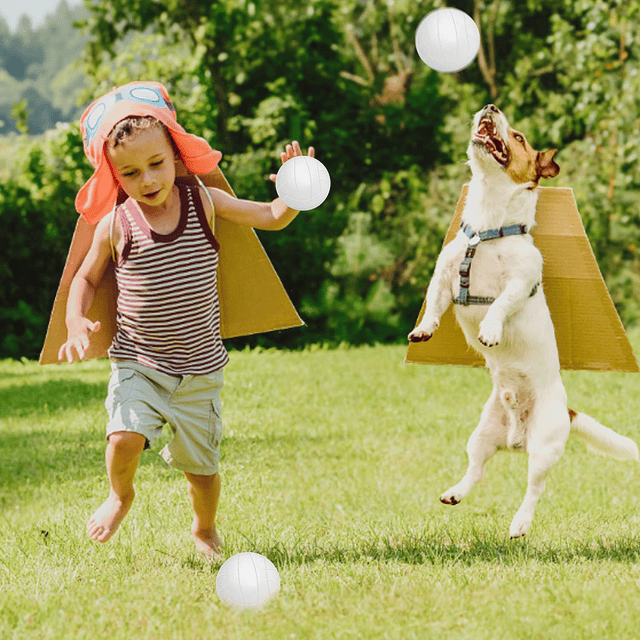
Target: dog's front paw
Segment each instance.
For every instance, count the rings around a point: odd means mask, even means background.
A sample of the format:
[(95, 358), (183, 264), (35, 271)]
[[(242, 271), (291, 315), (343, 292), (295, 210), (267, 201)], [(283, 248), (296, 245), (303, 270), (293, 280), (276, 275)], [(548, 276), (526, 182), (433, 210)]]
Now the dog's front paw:
[(457, 487), (453, 487), (441, 495), (439, 499), (443, 504), (452, 505), (457, 505), (461, 501), (463, 497), (460, 492), (456, 491)]
[(423, 331), (416, 327), (408, 336), (409, 341), (414, 343), (421, 342), (426, 342), (432, 337), (432, 333), (427, 332)]
[(409, 333), (408, 338), (410, 342), (421, 342), (428, 341), (432, 336), (439, 324), (437, 320), (431, 319), (424, 319)]
[(503, 327), (502, 323), (485, 318), (480, 324), (480, 331), (478, 337), (479, 341), (486, 347), (492, 347), (498, 345), (502, 339)]
[(525, 536), (531, 526), (533, 514), (518, 511), (515, 516), (511, 524), (509, 534), (511, 539), (513, 539)]

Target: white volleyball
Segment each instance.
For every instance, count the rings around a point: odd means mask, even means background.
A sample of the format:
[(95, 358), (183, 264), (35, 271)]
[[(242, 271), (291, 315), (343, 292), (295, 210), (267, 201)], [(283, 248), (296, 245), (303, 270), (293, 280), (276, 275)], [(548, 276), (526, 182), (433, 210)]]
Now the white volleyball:
[(442, 8), (434, 11), (425, 16), (420, 23), (416, 31), (416, 49), (423, 62), (431, 68), (440, 72), (454, 72), (459, 71), (470, 65), (478, 54), (480, 43), (480, 35), (478, 27), (472, 18), (464, 12), (454, 8)]
[(322, 204), (329, 194), (331, 181), (326, 167), (318, 160), (310, 156), (296, 156), (286, 161), (280, 168), (276, 176), (276, 190), (280, 198), (291, 208), (302, 211), (312, 210)]
[(277, 569), (269, 559), (257, 553), (249, 552), (242, 552), (231, 557), (221, 566), (216, 579), (216, 590), (219, 598), (226, 605), (241, 609), (257, 609), (261, 607), (269, 600), (278, 594), (280, 587), (280, 578)]

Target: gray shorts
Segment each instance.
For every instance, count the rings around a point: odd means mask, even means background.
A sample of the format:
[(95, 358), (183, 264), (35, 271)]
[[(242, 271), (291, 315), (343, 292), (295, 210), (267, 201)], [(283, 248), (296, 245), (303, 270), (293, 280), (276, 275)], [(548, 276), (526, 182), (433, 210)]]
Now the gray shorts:
[(139, 433), (147, 439), (146, 449), (160, 436), (164, 425), (168, 424), (174, 434), (171, 442), (159, 453), (167, 463), (179, 470), (198, 475), (212, 475), (218, 472), (222, 431), (220, 391), (223, 385), (223, 370), (208, 375), (175, 377), (161, 373), (138, 363), (127, 361), (112, 362), (112, 372), (105, 406), (108, 412), (107, 439), (111, 433), (122, 431)]

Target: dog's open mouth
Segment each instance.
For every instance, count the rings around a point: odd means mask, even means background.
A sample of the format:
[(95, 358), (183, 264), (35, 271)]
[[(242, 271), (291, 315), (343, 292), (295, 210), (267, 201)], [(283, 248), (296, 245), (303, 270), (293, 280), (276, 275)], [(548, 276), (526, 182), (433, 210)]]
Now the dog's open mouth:
[(508, 161), (508, 152), (506, 146), (498, 134), (494, 123), (491, 117), (485, 117), (480, 120), (477, 130), (473, 136), (474, 143), (484, 147), (487, 152), (492, 155), (499, 164), (505, 166)]

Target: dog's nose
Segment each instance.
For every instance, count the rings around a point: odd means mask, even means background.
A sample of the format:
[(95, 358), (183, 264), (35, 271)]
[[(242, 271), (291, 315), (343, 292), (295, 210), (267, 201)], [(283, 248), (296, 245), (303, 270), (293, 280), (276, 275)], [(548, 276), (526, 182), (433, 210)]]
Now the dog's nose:
[(495, 105), (491, 104), (487, 104), (484, 108), (483, 111), (485, 112), (489, 111), (495, 113), (500, 113), (500, 111)]

